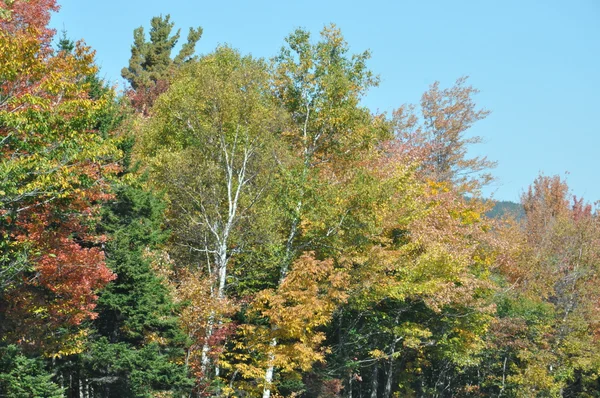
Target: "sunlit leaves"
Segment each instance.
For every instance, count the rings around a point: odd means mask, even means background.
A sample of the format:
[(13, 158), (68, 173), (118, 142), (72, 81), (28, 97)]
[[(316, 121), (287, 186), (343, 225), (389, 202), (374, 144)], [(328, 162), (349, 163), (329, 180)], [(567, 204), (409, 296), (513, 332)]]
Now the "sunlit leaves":
[(393, 120), (396, 138), (408, 156), (420, 162), (419, 169), (422, 174), (437, 182), (452, 182), (461, 192), (478, 193), (481, 186), (490, 182), (492, 178), (488, 171), (495, 166), (495, 162), (489, 160), (485, 157), (468, 158), (468, 146), (483, 142), (480, 136), (469, 136), (468, 131), (474, 123), (487, 117), (489, 111), (477, 108), (473, 97), (478, 93), (477, 89), (466, 85), (467, 78), (463, 77), (457, 80), (453, 87), (446, 89), (440, 89), (439, 82), (432, 84), (429, 90), (422, 95), (419, 112), (415, 111), (416, 107), (412, 105), (404, 105), (394, 111)]
[(58, 328), (79, 325), (83, 320), (94, 316), (95, 292), (115, 277), (104, 265), (104, 254), (99, 246), (104, 238), (93, 234), (89, 228), (97, 215), (98, 203), (111, 197), (107, 179), (118, 169), (114, 162), (119, 153), (113, 143), (96, 130), (97, 118), (113, 98), (109, 89), (101, 99), (90, 99), (88, 80), (96, 73), (92, 51), (80, 42), (71, 53), (55, 52), (49, 46), (53, 31), (46, 28), (52, 10), (56, 9), (54, 1), (15, 1), (7, 5), (11, 15), (0, 23), (0, 74), (2, 82), (0, 86), (0, 193), (0, 219), (5, 248), (0, 265), (0, 290), (2, 294), (5, 334), (10, 340), (37, 346), (63, 341), (54, 334)]
[[(310, 370), (315, 362), (323, 362), (327, 351), (322, 345), (325, 338), (322, 327), (329, 323), (335, 310), (347, 299), (348, 278), (346, 269), (334, 266), (333, 260), (317, 260), (312, 253), (304, 253), (293, 265), (291, 270), (277, 289), (261, 291), (249, 305), (246, 317), (254, 322), (240, 326), (236, 337), (234, 351), (225, 355), (225, 360), (231, 362), (230, 366), (239, 373), (242, 378), (241, 389), (263, 387), (253, 383), (263, 378), (265, 369), (269, 366), (276, 366), (286, 377), (290, 377), (298, 372)], [(261, 318), (269, 322), (260, 322)]]

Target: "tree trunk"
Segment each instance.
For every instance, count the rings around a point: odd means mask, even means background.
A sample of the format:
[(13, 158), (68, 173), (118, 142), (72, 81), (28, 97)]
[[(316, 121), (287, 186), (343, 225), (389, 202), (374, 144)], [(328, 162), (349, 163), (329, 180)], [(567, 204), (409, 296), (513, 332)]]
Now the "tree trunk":
[(210, 359), (208, 356), (208, 352), (210, 351), (210, 347), (208, 342), (211, 336), (212, 336), (214, 320), (214, 315), (211, 315), (208, 320), (205, 338), (205, 342), (204, 342), (201, 354), (201, 367), (202, 377), (206, 379), (208, 375), (208, 372), (210, 363)]
[[(295, 210), (296, 212), (296, 216), (292, 222), (290, 233), (286, 242), (286, 250), (284, 259), (280, 273), (280, 277), (278, 285), (279, 287), (287, 275), (292, 257), (293, 249), (293, 242), (296, 235), (299, 222), (299, 218), (298, 214), (301, 210), (302, 206), (302, 201), (299, 201), (296, 206)], [(270, 388), (273, 379), (274, 369), (273, 360), (274, 362), (274, 355), (273, 351), (277, 344), (277, 339), (273, 338), (270, 343), (271, 351), (269, 354), (269, 358), (267, 368), (265, 372), (265, 385), (263, 393), (263, 398), (269, 398), (271, 393)]]
[(377, 398), (378, 388), (378, 365), (376, 364), (373, 370), (372, 376), (371, 387), (371, 393), (370, 397), (373, 398)]
[(274, 350), (277, 345), (277, 341), (276, 338), (273, 338), (270, 343), (271, 351), (269, 354), (269, 364), (265, 373), (265, 384), (263, 392), (263, 398), (270, 398), (271, 392), (271, 385), (273, 380), (274, 370)]
[(352, 383), (354, 376), (352, 371), (350, 369), (348, 380), (348, 385), (347, 398), (352, 398), (353, 396), (353, 388)]
[(78, 379), (78, 386), (79, 394), (79, 398), (85, 398), (84, 391), (83, 381), (80, 376)]
[(384, 389), (383, 398), (390, 398), (392, 393), (393, 371), (394, 358), (393, 356), (395, 352), (395, 347), (398, 340), (394, 335), (394, 340), (390, 349), (389, 360), (389, 365), (387, 374), (385, 387)]
[(387, 375), (385, 387), (383, 395), (383, 398), (387, 398), (391, 397), (392, 384), (393, 374), (393, 359), (390, 359), (388, 373), (387, 371)]

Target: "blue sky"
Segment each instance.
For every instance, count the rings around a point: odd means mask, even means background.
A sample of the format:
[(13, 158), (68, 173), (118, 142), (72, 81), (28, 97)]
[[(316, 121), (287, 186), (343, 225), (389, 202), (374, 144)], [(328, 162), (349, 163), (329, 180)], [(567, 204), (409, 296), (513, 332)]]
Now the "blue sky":
[(473, 128), (471, 133), (484, 137), (485, 143), (473, 148), (471, 154), (485, 155), (499, 163), (494, 173), (498, 180), (484, 192), (500, 200), (518, 200), (520, 195), (539, 173), (565, 175), (574, 193), (591, 201), (600, 200), (600, 126), (600, 0), (502, 0), (437, 0), (413, 1), (374, 0), (358, 2), (335, 0), (270, 0), (202, 2), (185, 0), (157, 1), (140, 0), (104, 1), (59, 0), (62, 10), (52, 18), (52, 26), (60, 30), (65, 27), (71, 39), (82, 38), (97, 51), (97, 58), (103, 77), (121, 85), (120, 69), (128, 63), (133, 29), (143, 24), (147, 31), (152, 16), (169, 13), (185, 37), (189, 26), (201, 26), (205, 31), (197, 47), (198, 54), (208, 53), (221, 43), (260, 57), (271, 57), (277, 53), (285, 36), (297, 27), (303, 27), (317, 34), (325, 25), (333, 22), (340, 27), (353, 52), (372, 50), (371, 69), (381, 77), (380, 87), (373, 89), (365, 100), (365, 104), (374, 110), (389, 112), (404, 103), (415, 103), (432, 82), (439, 81), (443, 87), (451, 86), (459, 76), (470, 75), (470, 83), (481, 91), (475, 101), (493, 113)]

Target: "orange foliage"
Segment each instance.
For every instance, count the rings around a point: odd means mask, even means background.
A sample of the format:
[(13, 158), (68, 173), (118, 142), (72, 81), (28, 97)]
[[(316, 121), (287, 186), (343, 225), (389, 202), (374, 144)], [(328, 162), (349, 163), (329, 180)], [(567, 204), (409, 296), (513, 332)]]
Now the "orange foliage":
[(58, 9), (54, 0), (17, 0), (13, 2), (0, 2), (0, 41), (0, 113), (1, 125), (0, 156), (3, 179), (0, 186), (0, 225), (5, 252), (0, 267), (2, 278), (0, 285), (4, 290), (0, 298), (0, 313), (5, 319), (0, 328), (7, 338), (34, 346), (46, 345), (56, 341), (56, 330), (80, 324), (83, 320), (94, 317), (95, 292), (115, 277), (105, 264), (101, 243), (106, 238), (94, 235), (92, 227), (102, 202), (111, 198), (108, 177), (119, 169), (114, 160), (118, 153), (113, 143), (94, 130), (96, 116), (110, 99), (90, 99), (86, 79), (94, 76), (93, 53), (80, 42), (71, 53), (55, 53), (50, 46), (54, 31), (47, 27), (51, 12)]

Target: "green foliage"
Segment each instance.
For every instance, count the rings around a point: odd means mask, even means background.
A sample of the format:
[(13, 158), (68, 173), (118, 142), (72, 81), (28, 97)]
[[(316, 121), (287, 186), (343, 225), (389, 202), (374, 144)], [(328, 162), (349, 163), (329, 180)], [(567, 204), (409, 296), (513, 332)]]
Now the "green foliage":
[(164, 342), (152, 342), (139, 346), (123, 342), (111, 343), (106, 337), (102, 337), (90, 343), (89, 351), (84, 354), (83, 359), (90, 375), (93, 377), (91, 385), (96, 390), (104, 397), (153, 397), (162, 391), (169, 391), (175, 393), (182, 393), (192, 387), (192, 381), (188, 379), (182, 361), (169, 355), (172, 350), (164, 346)]
[(297, 155), (302, 157), (306, 167), (313, 167), (322, 162), (332, 162), (338, 158), (357, 156), (362, 148), (368, 148), (379, 141), (387, 132), (372, 121), (373, 117), (367, 108), (360, 106), (360, 101), (370, 87), (376, 86), (378, 81), (367, 68), (366, 63), (370, 56), (369, 52), (353, 55), (348, 54), (349, 48), (339, 30), (332, 24), (321, 31), (321, 41), (313, 44), (309, 32), (299, 29), (286, 38), (287, 45), (275, 59), (275, 94), (292, 117), (294, 125), (291, 131), (284, 135), (297, 150)]
[[(138, 156), (145, 160), (154, 186), (165, 190), (169, 203), (166, 223), (174, 232), (170, 253), (180, 268), (188, 267), (207, 283), (198, 281), (180, 289), (185, 298), (187, 289), (196, 284), (207, 296), (193, 297), (188, 316), (181, 317), (186, 329), (195, 336), (194, 346), (203, 346), (201, 353), (192, 354), (193, 366), (202, 374), (204, 383), (215, 359), (208, 358), (216, 344), (209, 349), (208, 340), (221, 341), (216, 330), (226, 329), (229, 297), (239, 296), (244, 291), (230, 286), (231, 274), (243, 281), (248, 280), (248, 273), (254, 273), (249, 265), (240, 261), (244, 259), (262, 267), (270, 262), (267, 256), (276, 253), (278, 249), (269, 247), (278, 227), (273, 222), (278, 213), (270, 214), (271, 209), (265, 200), (271, 189), (270, 180), (279, 150), (274, 137), (284, 124), (282, 114), (271, 97), (268, 68), (263, 60), (241, 55), (231, 48), (224, 47), (185, 66), (171, 86), (157, 101), (152, 116), (143, 125), (143, 132), (136, 148)], [(192, 310), (199, 304), (211, 309), (206, 312)]]
[(129, 67), (121, 71), (132, 87), (122, 99), (97, 76), (92, 50), (63, 36), (53, 51), (48, 23), (54, 0), (0, 0), (0, 236), (0, 395), (8, 397), (149, 397), (179, 396), (412, 397), (600, 397), (600, 216), (594, 206), (571, 196), (561, 178), (540, 176), (522, 197), (522, 204), (486, 201), (477, 196), (494, 163), (482, 157), (468, 159), (468, 146), (482, 141), (465, 133), (488, 113), (473, 102), (477, 91), (462, 78), (447, 90), (435, 82), (423, 96), (419, 108), (404, 105), (390, 117), (373, 113), (360, 103), (378, 80), (367, 67), (369, 52), (354, 54), (335, 25), (325, 27), (315, 42), (308, 31), (297, 28), (272, 62), (245, 56), (226, 46), (200, 58), (193, 55), (202, 30), (192, 28), (178, 55), (171, 56), (180, 36), (169, 16), (152, 18), (148, 40), (142, 27), (135, 30)]
[(165, 92), (178, 69), (184, 64), (194, 59), (195, 46), (202, 34), (202, 28), (190, 28), (186, 42), (175, 57), (171, 59), (171, 52), (180, 38), (180, 30), (171, 36), (174, 23), (170, 21), (170, 15), (151, 18), (150, 41), (146, 41), (146, 37), (142, 26), (134, 30), (134, 42), (131, 49), (131, 55), (128, 68), (123, 68), (121, 74), (130, 84), (132, 89), (128, 91), (127, 95), (132, 105), (138, 112), (147, 115), (158, 96)]
[(110, 237), (104, 248), (107, 255), (107, 264), (117, 275), (117, 279), (100, 292), (97, 309), (98, 317), (93, 323), (92, 341), (82, 358), (89, 371), (88, 377), (96, 381), (91, 384), (106, 396), (139, 397), (152, 396), (153, 392), (162, 390), (177, 391), (191, 387), (183, 361), (186, 340), (178, 325), (176, 308), (164, 281), (153, 268), (152, 259), (148, 251), (156, 250), (169, 235), (162, 228), (162, 216), (165, 205), (153, 194), (143, 189), (141, 182), (125, 174), (122, 183), (114, 187), (115, 198), (110, 204), (104, 207), (100, 231)]
[(33, 358), (26, 356), (15, 344), (0, 348), (0, 396), (8, 398), (62, 398), (64, 391), (56, 384), (52, 380), (53, 375), (45, 368), (44, 361), (40, 358)]
[(61, 32), (61, 36), (57, 44), (57, 48), (59, 51), (63, 51), (67, 53), (71, 53), (75, 48), (75, 43), (71, 40), (68, 38), (66, 30), (63, 29)]
[(99, 317), (94, 323), (101, 333), (114, 339), (138, 343), (142, 341), (145, 334), (158, 330), (174, 329), (175, 321), (172, 304), (169, 303), (169, 293), (161, 279), (152, 268), (151, 260), (145, 250), (156, 248), (168, 236), (161, 228), (163, 206), (151, 193), (134, 186), (135, 182), (131, 185), (118, 187), (115, 191), (115, 200), (105, 208), (102, 223), (102, 232), (111, 237), (105, 245), (109, 266), (118, 275), (117, 279), (101, 292), (98, 304)]
[(149, 34), (151, 40), (147, 42), (143, 26), (134, 30), (134, 43), (131, 50), (131, 56), (128, 68), (123, 68), (122, 75), (131, 85), (133, 89), (150, 86), (162, 79), (166, 79), (172, 66), (178, 66), (190, 60), (193, 56), (196, 44), (202, 34), (202, 28), (190, 28), (186, 42), (173, 60), (171, 56), (171, 52), (180, 38), (180, 30), (171, 36), (174, 23), (170, 21), (170, 15), (153, 17), (151, 21), (151, 28)]
[(251, 250), (258, 241), (266, 253), (272, 233), (268, 228), (272, 223), (268, 208), (263, 207), (263, 200), (271, 188), (269, 178), (272, 174), (277, 148), (274, 135), (283, 125), (281, 113), (270, 98), (267, 66), (263, 61), (240, 55), (237, 51), (224, 47), (183, 69), (179, 77), (156, 104), (154, 117), (145, 124), (143, 134), (136, 147), (138, 154), (150, 167), (150, 176), (156, 186), (165, 190), (170, 203), (168, 225), (173, 229), (175, 246), (172, 251), (182, 263), (205, 270), (209, 276), (213, 272), (225, 271), (230, 258), (237, 253), (258, 253)]

